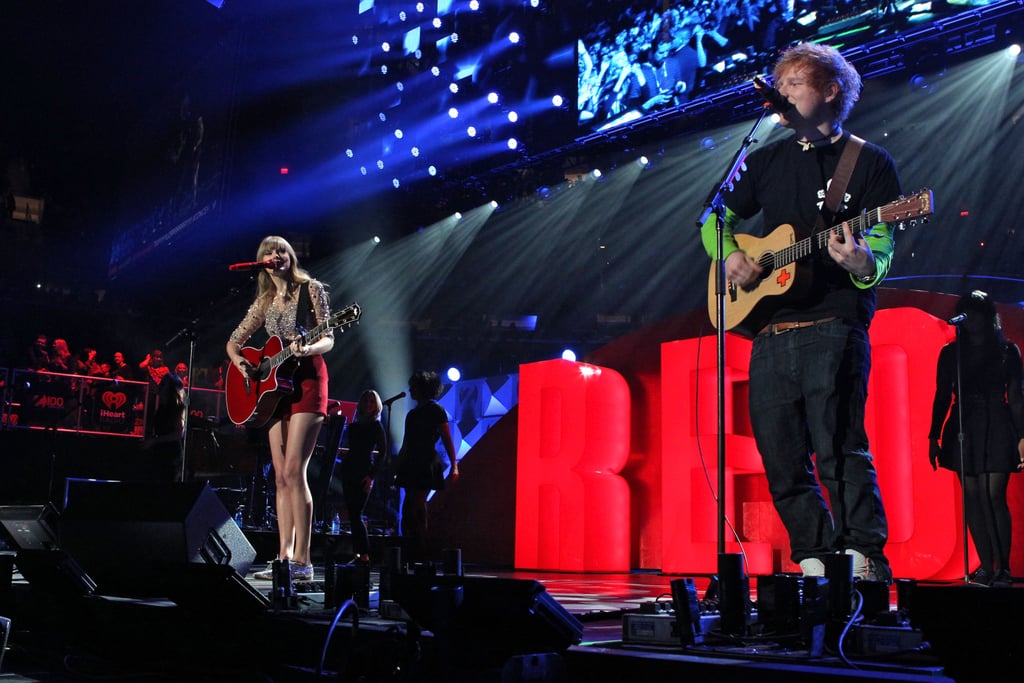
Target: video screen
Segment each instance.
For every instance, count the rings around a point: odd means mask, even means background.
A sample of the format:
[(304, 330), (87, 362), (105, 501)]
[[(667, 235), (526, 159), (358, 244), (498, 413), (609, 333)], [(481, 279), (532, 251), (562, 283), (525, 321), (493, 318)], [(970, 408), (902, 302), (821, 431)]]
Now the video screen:
[(578, 88), (577, 109), (580, 136), (607, 130), (662, 112), (750, 80), (755, 75), (768, 73), (781, 49), (797, 41), (823, 42), (842, 50), (864, 45), (987, 3), (917, 2), (910, 0), (742, 0), (736, 3), (719, 0), (588, 0), (577, 44)]

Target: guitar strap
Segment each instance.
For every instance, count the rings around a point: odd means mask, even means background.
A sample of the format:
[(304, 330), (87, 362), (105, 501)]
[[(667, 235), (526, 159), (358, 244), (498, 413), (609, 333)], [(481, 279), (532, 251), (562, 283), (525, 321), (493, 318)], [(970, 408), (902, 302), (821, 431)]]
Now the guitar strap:
[(297, 331), (304, 335), (311, 327), (311, 321), (316, 319), (312, 309), (309, 291), (309, 283), (305, 283), (300, 289), (297, 305), (296, 314), (296, 323)]
[[(843, 197), (857, 160), (865, 141), (852, 133), (840, 158), (828, 189), (823, 208), (829, 212), (830, 217), (834, 217), (838, 212)], [(826, 221), (825, 217), (822, 212), (819, 212), (814, 232), (818, 232), (828, 224), (832, 224), (833, 220)]]

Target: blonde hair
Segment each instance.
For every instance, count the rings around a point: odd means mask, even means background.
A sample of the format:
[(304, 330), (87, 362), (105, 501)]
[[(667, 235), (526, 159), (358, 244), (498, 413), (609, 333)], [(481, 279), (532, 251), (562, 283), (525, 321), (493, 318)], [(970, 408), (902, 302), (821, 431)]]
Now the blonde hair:
[[(256, 260), (263, 260), (281, 250), (285, 251), (289, 257), (289, 269), (285, 278), (288, 282), (288, 296), (294, 296), (300, 285), (308, 282), (312, 279), (308, 272), (299, 266), (298, 258), (294, 249), (287, 240), (279, 236), (271, 235), (265, 237), (261, 242), (257, 251)], [(265, 269), (258, 274), (257, 295), (257, 300), (261, 302), (262, 309), (265, 311), (272, 301), (277, 290), (269, 272)]]
[[(383, 409), (383, 405), (379, 393), (371, 389), (363, 392), (359, 400), (356, 417), (356, 420), (375, 420), (379, 419)], [(365, 404), (366, 410), (362, 410)]]

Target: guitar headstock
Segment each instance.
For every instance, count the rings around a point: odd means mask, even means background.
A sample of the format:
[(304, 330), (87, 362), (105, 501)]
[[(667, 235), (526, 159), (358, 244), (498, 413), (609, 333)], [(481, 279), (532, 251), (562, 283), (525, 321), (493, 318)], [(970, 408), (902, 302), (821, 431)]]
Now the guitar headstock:
[(883, 222), (899, 224), (902, 229), (908, 221), (913, 225), (918, 218), (926, 218), (934, 212), (934, 203), (933, 192), (929, 189), (924, 189), (911, 196), (901, 198), (884, 206), (879, 209), (879, 217)]
[(343, 330), (348, 327), (357, 323), (361, 316), (362, 311), (361, 306), (354, 302), (343, 309), (332, 314), (327, 322), (329, 328), (339, 328)]

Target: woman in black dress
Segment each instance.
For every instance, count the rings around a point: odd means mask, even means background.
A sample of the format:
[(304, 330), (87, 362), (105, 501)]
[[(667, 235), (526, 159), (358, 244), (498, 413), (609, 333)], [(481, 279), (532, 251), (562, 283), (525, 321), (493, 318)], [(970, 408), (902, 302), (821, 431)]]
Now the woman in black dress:
[(397, 484), (405, 490), (402, 505), (401, 528), (406, 556), (409, 562), (425, 561), (427, 553), (427, 532), (428, 528), (427, 499), (431, 490), (442, 490), (445, 484), (445, 468), (436, 449), (438, 439), (442, 442), (451, 467), (450, 475), (453, 482), (459, 479), (459, 469), (446, 411), (437, 402), (442, 386), (438, 376), (435, 372), (418, 371), (409, 378), (409, 395), (418, 404), (407, 413), (402, 446), (399, 452), (396, 473)]
[(378, 393), (373, 390), (366, 390), (360, 397), (353, 422), (347, 427), (345, 434), (348, 450), (341, 463), (341, 480), (344, 498), (351, 527), (354, 562), (370, 562), (367, 529), (362, 517), (381, 462), (387, 451), (387, 440), (385, 431), (381, 423), (382, 402)]
[[(933, 468), (942, 467), (960, 474), (965, 498), (965, 517), (981, 564), (971, 577), (973, 583), (989, 586), (1009, 586), (1012, 582), (1010, 569), (1011, 517), (1007, 501), (1009, 475), (1024, 468), (1024, 396), (1022, 392), (1022, 359), (1019, 347), (1004, 337), (995, 305), (986, 293), (976, 290), (958, 300), (956, 311), (965, 315), (958, 340), (943, 347), (938, 358), (936, 391), (931, 424), (929, 457)], [(963, 416), (963, 446), (961, 463), (960, 412)], [(958, 387), (957, 372), (958, 355), (962, 387)]]

